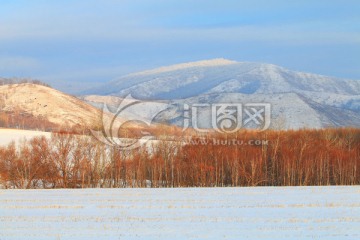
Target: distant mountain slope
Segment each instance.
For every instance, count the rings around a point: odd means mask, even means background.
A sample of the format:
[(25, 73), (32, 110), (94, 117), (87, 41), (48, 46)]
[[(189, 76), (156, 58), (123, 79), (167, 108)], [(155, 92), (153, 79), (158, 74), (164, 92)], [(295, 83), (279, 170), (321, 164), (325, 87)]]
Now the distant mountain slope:
[(128, 75), (110, 82), (99, 88), (96, 88), (88, 92), (90, 94), (124, 96), (130, 93), (136, 97), (146, 99), (176, 99), (192, 97), (208, 93), (221, 93), (266, 94), (309, 91), (314, 92), (322, 92), (347, 95), (360, 95), (360, 81), (348, 80), (341, 79), (312, 74), (293, 71), (271, 64), (238, 62), (222, 59), (210, 60), (170, 66)]
[[(106, 84), (99, 88), (93, 89), (89, 92), (96, 95), (107, 95), (112, 97), (91, 96), (83, 98), (95, 106), (99, 106), (99, 102), (118, 102), (122, 99), (115, 100), (114, 96), (123, 97), (129, 94), (140, 99), (164, 100), (177, 104), (188, 103), (192, 104), (201, 102), (205, 103), (254, 102), (263, 102), (272, 103), (272, 128), (311, 128), (353, 126), (360, 127), (360, 81), (343, 79), (293, 71), (272, 64), (241, 62), (237, 62), (224, 59), (209, 60), (175, 65), (127, 75)], [(178, 116), (176, 124), (178, 125), (182, 118)]]
[(43, 119), (58, 126), (67, 127), (71, 128), (75, 126), (92, 127), (97, 124), (98, 119), (101, 115), (99, 110), (96, 108), (83, 102), (75, 97), (63, 93), (54, 89), (45, 86), (28, 83), (22, 84), (13, 84), (0, 86), (0, 112), (22, 115), (32, 116), (37, 119)]
[[(169, 105), (173, 106), (170, 110), (161, 114), (158, 120), (169, 122), (179, 126), (183, 126), (183, 113), (180, 107), (185, 104), (224, 103), (270, 103), (272, 108), (271, 113), (271, 123), (270, 127), (273, 129), (290, 129), (313, 128), (352, 126), (360, 126), (360, 115), (358, 112), (345, 109), (334, 106), (321, 104), (306, 98), (296, 93), (262, 94), (253, 94), (251, 95), (235, 93), (227, 93), (223, 94), (205, 94), (195, 97), (184, 99), (168, 101)], [(96, 107), (101, 108), (103, 103), (116, 107), (123, 99), (111, 96), (98, 96), (92, 95), (82, 97), (83, 100)], [(209, 115), (203, 115), (199, 120), (199, 125), (205, 128), (211, 128), (211, 119)]]

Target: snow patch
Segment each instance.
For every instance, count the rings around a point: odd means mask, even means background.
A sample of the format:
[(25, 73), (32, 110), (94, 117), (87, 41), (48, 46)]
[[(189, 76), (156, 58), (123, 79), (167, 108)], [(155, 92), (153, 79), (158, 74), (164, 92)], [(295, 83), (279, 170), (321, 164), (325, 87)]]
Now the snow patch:
[(44, 137), (49, 138), (51, 137), (51, 133), (47, 132), (37, 131), (21, 130), (13, 129), (0, 129), (0, 145), (7, 145), (12, 142), (18, 143), (21, 140), (25, 139), (29, 140), (35, 137), (46, 136)]
[(213, 67), (234, 64), (238, 63), (238, 62), (222, 58), (218, 58), (216, 59), (199, 61), (195, 62), (185, 63), (162, 67), (151, 70), (144, 71), (128, 75), (129, 76), (147, 75), (156, 74), (172, 71), (180, 70), (189, 68), (198, 67)]

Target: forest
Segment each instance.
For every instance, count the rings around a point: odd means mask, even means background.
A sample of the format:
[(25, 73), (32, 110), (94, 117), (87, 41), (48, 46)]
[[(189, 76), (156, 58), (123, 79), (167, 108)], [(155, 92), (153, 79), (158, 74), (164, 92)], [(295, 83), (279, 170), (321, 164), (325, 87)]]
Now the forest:
[(360, 184), (360, 129), (344, 128), (341, 129), (303, 130), (273, 131), (257, 132), (244, 130), (232, 135), (211, 134), (200, 136), (193, 135), (186, 140), (180, 136), (176, 138), (159, 137), (137, 149), (131, 150), (124, 150), (106, 145), (89, 136), (79, 135), (62, 132), (52, 134), (52, 138), (39, 137), (17, 143), (12, 143), (7, 146), (0, 147), (0, 187), (5, 188), (27, 189), (38, 188), (105, 188), (150, 187), (154, 188), (167, 187), (226, 187), (249, 186), (287, 186), (354, 185)]

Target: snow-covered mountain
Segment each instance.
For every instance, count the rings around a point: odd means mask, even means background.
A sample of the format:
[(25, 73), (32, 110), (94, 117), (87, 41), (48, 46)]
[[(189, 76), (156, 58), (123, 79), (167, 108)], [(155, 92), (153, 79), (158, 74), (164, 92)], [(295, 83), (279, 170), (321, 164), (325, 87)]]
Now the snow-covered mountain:
[(191, 104), (201, 102), (205, 103), (254, 102), (264, 102), (271, 103), (272, 107), (273, 128), (301, 128), (305, 127), (316, 128), (335, 126), (355, 126), (360, 127), (360, 81), (335, 78), (314, 74), (292, 71), (276, 65), (260, 63), (238, 62), (222, 59), (209, 60), (175, 65), (127, 75), (106, 84), (99, 88), (93, 89), (87, 93), (99, 95), (107, 95), (123, 97), (129, 94), (140, 99), (167, 100), (178, 104), (187, 103)]
[(222, 59), (215, 59), (204, 61), (175, 65), (127, 75), (106, 84), (99, 88), (93, 89), (89, 93), (101, 95), (107, 95), (124, 96), (130, 93), (134, 96), (139, 98), (164, 99), (177, 99), (197, 96), (201, 94), (214, 93), (270, 94), (277, 93), (310, 91), (311, 92), (321, 92), (348, 95), (360, 95), (360, 81), (347, 80), (300, 72), (292, 71), (275, 65), (259, 63), (238, 62)]

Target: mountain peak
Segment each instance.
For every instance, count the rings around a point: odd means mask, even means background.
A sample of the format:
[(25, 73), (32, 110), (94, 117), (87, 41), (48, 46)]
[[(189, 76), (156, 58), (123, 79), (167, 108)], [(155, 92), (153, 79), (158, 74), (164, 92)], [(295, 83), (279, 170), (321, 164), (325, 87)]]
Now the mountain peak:
[(192, 62), (177, 64), (169, 66), (160, 67), (155, 69), (149, 70), (144, 71), (132, 74), (129, 75), (131, 76), (148, 75), (179, 70), (196, 67), (208, 67), (221, 66), (234, 64), (238, 63), (238, 62), (222, 58), (217, 58), (215, 59), (205, 60)]
[(269, 94), (289, 92), (294, 92), (296, 93), (306, 91), (321, 93), (329, 93), (347, 95), (360, 95), (360, 82), (323, 76), (312, 74), (293, 71), (276, 65), (266, 63), (246, 62), (238, 62), (220, 58), (214, 59), (173, 65), (124, 76), (87, 93), (96, 94), (124, 96), (131, 93), (135, 97), (142, 99), (181, 99), (209, 93), (233, 93), (256, 94)]

